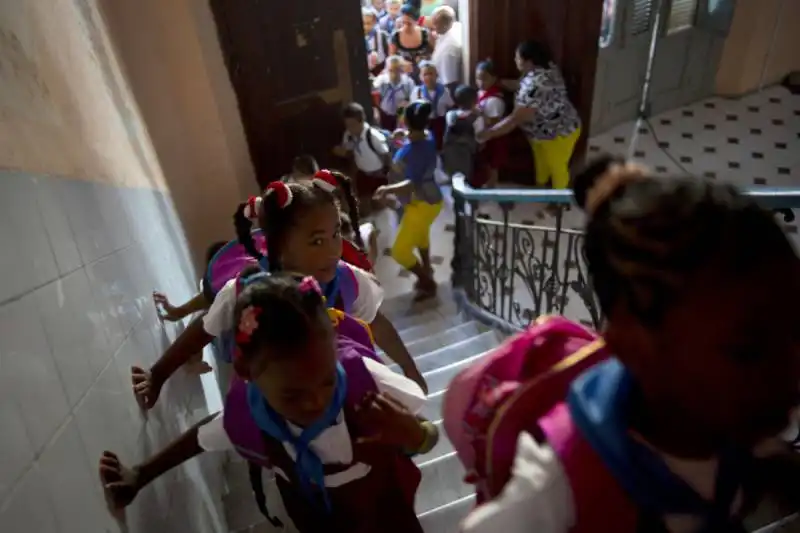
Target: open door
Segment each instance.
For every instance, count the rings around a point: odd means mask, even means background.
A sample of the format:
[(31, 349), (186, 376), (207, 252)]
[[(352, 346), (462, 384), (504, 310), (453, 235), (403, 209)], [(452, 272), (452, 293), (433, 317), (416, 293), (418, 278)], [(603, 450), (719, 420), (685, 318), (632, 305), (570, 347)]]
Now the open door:
[(655, 114), (705, 98), (713, 93), (715, 78), (725, 39), (730, 27), (735, 0), (604, 0), (606, 4), (603, 21), (604, 31), (601, 39), (594, 109), (591, 126), (592, 134), (601, 133), (621, 123), (636, 119), (641, 101), (654, 25), (658, 24), (656, 52), (653, 67), (648, 112)]
[[(573, 161), (581, 161), (585, 155), (586, 139), (591, 121), (594, 87), (603, 4), (603, 0), (469, 0), (469, 67), (471, 73), (479, 60), (490, 57), (494, 60), (501, 77), (514, 78), (519, 76), (514, 63), (515, 50), (518, 43), (528, 39), (538, 39), (548, 43), (564, 75), (570, 97), (579, 112), (584, 125), (582, 138), (576, 147)], [(509, 168), (503, 173), (530, 183), (533, 172), (532, 159), (529, 146), (523, 139), (513, 142)]]
[(310, 0), (279, 2), (265, 2), (261, 0), (210, 0), (227, 68), (236, 94), (252, 160), (262, 186), (289, 171), (292, 159), (297, 155), (305, 153), (315, 156), (322, 165), (330, 164), (330, 149), (340, 142), (343, 129), (341, 111), (343, 104), (356, 100), (370, 110), (371, 105), (361, 18), (357, 3), (352, 0)]

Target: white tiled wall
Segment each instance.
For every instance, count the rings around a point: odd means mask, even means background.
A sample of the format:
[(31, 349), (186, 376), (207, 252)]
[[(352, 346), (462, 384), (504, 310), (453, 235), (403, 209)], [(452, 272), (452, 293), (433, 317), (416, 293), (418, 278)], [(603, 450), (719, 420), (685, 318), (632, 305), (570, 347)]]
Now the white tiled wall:
[[(90, 533), (120, 530), (105, 508), (96, 468), (102, 450), (114, 450), (128, 463), (136, 463), (161, 448), (208, 412), (200, 380), (179, 372), (162, 393), (158, 407), (145, 416), (139, 409), (130, 390), (130, 366), (151, 364), (179, 331), (174, 327), (162, 328), (156, 317), (150, 293), (157, 287), (178, 300), (190, 296), (197, 285), (171, 202), (162, 192), (6, 172), (0, 174), (0, 530), (5, 533)], [(226, 530), (220, 506), (222, 485), (220, 457), (206, 456), (172, 472), (143, 491), (127, 513), (127, 532), (218, 533)]]

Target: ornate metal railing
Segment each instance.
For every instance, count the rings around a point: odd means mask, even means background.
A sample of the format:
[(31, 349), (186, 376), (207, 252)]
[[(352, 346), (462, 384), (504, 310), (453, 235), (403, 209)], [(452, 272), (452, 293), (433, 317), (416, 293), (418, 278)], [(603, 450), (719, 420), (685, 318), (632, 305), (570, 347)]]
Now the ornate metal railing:
[[(566, 227), (565, 223), (572, 200), (571, 191), (559, 190), (512, 189), (477, 190), (466, 185), (463, 179), (453, 178), (454, 209), (456, 215), (452, 282), (457, 296), (467, 312), (499, 329), (510, 332), (526, 327), (533, 319), (542, 314), (561, 314), (598, 328), (602, 319), (586, 269), (583, 253), (583, 233), (578, 229)], [(800, 208), (800, 189), (759, 187), (746, 191), (766, 207), (779, 211), (787, 222), (793, 220), (792, 208)], [(546, 219), (551, 225), (511, 221), (511, 211), (521, 204), (551, 204), (550, 214)], [(499, 212), (492, 217), (481, 213), (482, 206), (499, 206)]]

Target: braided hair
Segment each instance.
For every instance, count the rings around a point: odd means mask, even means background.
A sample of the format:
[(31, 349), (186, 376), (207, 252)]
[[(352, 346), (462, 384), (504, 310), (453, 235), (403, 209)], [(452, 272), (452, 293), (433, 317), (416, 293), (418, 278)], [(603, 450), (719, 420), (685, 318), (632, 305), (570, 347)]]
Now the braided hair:
[(608, 317), (616, 305), (623, 304), (649, 327), (657, 327), (690, 280), (711, 265), (719, 273), (742, 284), (752, 283), (756, 275), (763, 272), (766, 265), (795, 265), (798, 260), (794, 249), (771, 213), (759, 206), (732, 186), (691, 177), (653, 178), (615, 158), (604, 157), (588, 165), (574, 180), (575, 202), (589, 214), (585, 234), (584, 251), (590, 276), (602, 311)]
[(355, 195), (352, 180), (343, 173), (336, 171), (329, 171), (338, 184), (337, 192), (342, 198), (343, 202), (346, 206), (346, 211), (354, 230), (354, 234), (355, 244), (363, 250), (365, 245), (358, 229), (360, 226), (359, 203)]
[[(309, 184), (273, 182), (268, 187), (261, 199), (258, 217), (259, 225), (265, 233), (270, 272), (282, 271), (281, 259), (282, 253), (281, 247), (288, 232), (298, 219), (311, 210), (323, 205), (336, 204), (334, 193), (313, 183)], [(245, 202), (238, 207), (234, 215), (234, 223), (238, 240), (249, 254), (258, 260), (262, 259), (263, 255), (256, 247), (252, 237), (253, 221), (246, 214), (249, 203)], [(287, 202), (287, 195), (291, 198)]]
[(331, 334), (332, 325), (327, 313), (323, 297), (318, 289), (313, 290), (308, 287), (310, 278), (286, 273), (266, 275), (247, 284), (237, 299), (235, 309), (236, 339), (238, 350), (234, 363), (239, 374), (247, 376), (252, 368), (251, 363), (256, 362), (260, 369), (255, 369), (256, 373), (260, 372), (266, 362), (254, 361), (256, 356), (263, 353), (263, 348), (270, 347), (270, 353), (276, 355), (296, 353), (298, 348), (302, 348), (312, 337), (318, 337), (320, 333)]

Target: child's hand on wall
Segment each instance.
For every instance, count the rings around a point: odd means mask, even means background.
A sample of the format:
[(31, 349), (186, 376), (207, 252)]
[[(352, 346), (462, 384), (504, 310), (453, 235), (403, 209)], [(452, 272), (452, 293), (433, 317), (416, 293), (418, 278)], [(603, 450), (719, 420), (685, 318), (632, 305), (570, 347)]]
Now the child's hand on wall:
[(138, 367), (133, 366), (131, 370), (132, 376), (132, 385), (134, 394), (138, 402), (143, 409), (149, 410), (154, 406), (158, 399), (161, 389), (163, 385), (163, 381), (153, 377), (152, 373)]
[(140, 490), (139, 475), (137, 470), (126, 468), (114, 453), (107, 451), (100, 457), (99, 474), (104, 493), (109, 510), (113, 513), (122, 509), (131, 504)]
[(163, 321), (175, 322), (185, 318), (186, 314), (178, 307), (172, 305), (169, 301), (166, 295), (157, 291), (153, 291), (153, 299), (157, 309), (159, 318)]
[(416, 452), (422, 445), (426, 438), (425, 430), (422, 426), (419, 419), (397, 400), (386, 394), (380, 393), (369, 393), (356, 409), (359, 427), (370, 428), (370, 434), (363, 436), (356, 441), (360, 443), (377, 443), (400, 448), (403, 450)]

